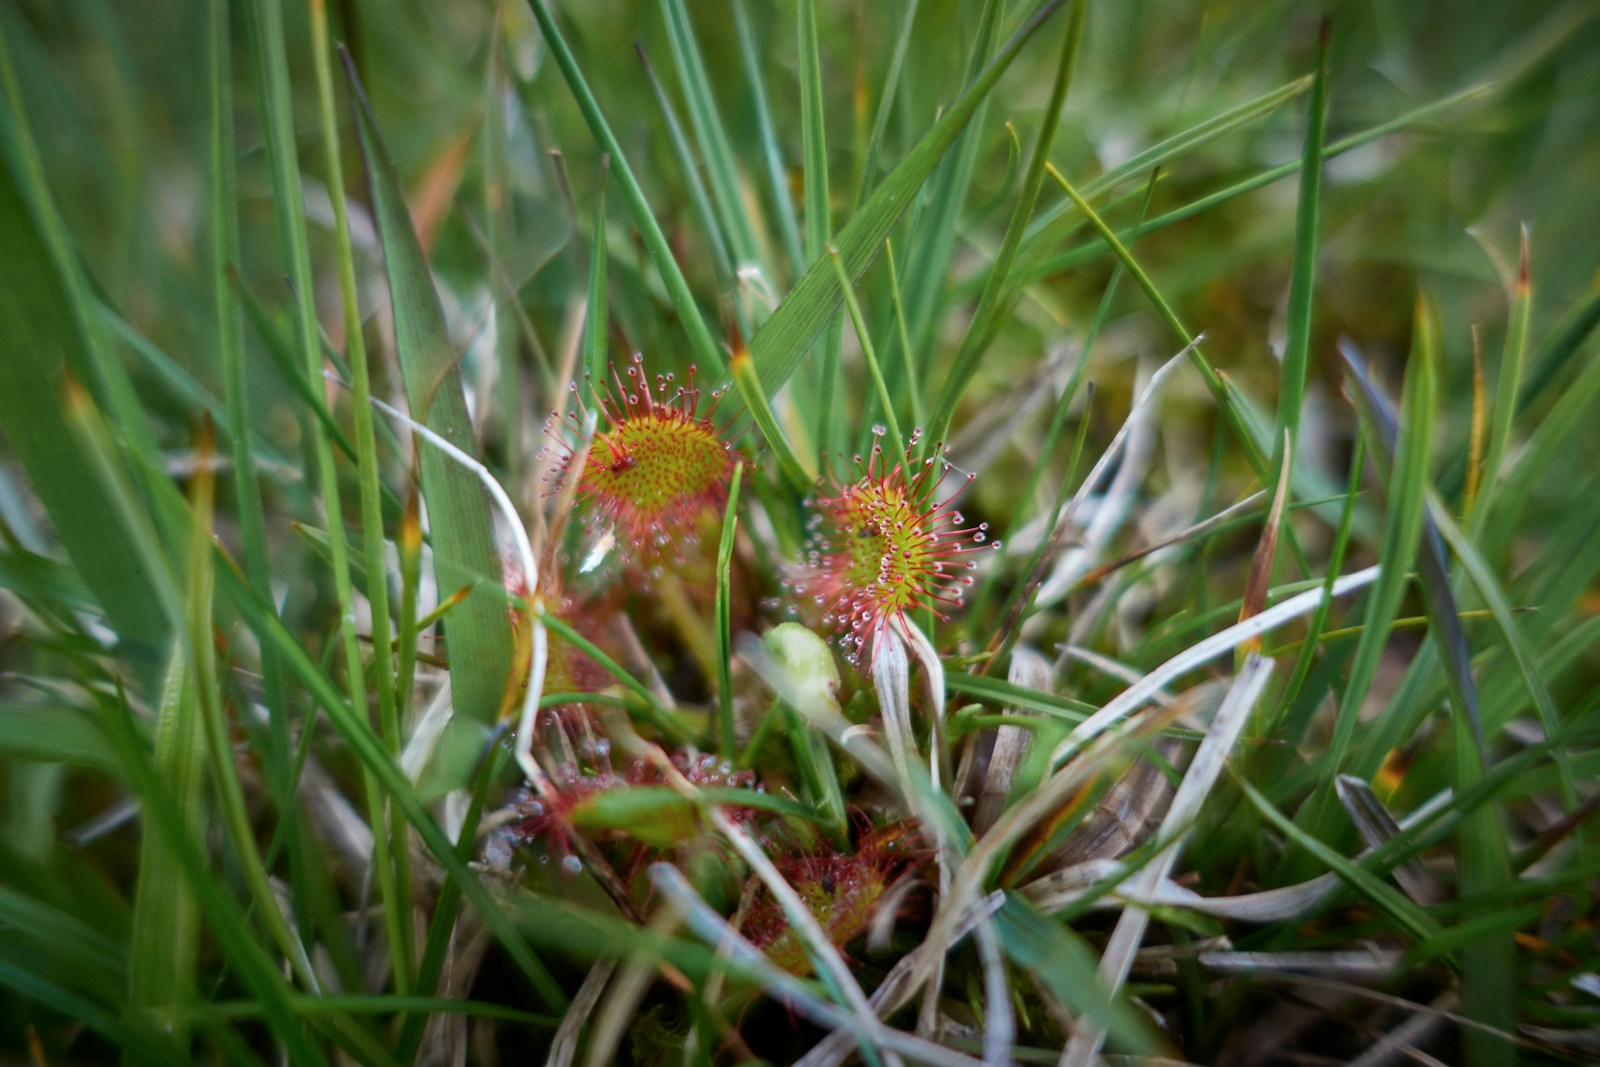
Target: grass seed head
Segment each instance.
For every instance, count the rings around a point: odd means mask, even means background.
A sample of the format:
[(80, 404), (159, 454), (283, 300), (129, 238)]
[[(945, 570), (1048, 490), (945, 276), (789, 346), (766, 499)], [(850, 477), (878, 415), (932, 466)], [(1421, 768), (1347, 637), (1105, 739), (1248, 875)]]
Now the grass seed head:
[[(891, 468), (885, 460), (881, 443), (875, 442), (868, 458), (855, 457), (857, 477), (815, 500), (805, 563), (791, 589), (823, 610), (822, 624), (839, 631), (847, 659), (858, 667), (869, 661), (879, 637), (891, 623), (906, 628), (909, 612), (928, 606), (940, 613), (961, 604), (965, 588), (973, 584), (976, 561), (965, 557), (1000, 544), (988, 540), (986, 522), (969, 526), (952, 504), (976, 475), (959, 471), (937, 453), (919, 461), (914, 454), (920, 429)], [(957, 483), (952, 490), (946, 486), (954, 473)]]
[[(556, 447), (565, 453), (552, 478), (558, 483), (570, 477), (578, 478), (578, 497), (591, 512), (591, 524), (597, 527), (614, 526), (617, 535), (639, 551), (656, 552), (694, 538), (706, 517), (719, 513), (726, 503), (729, 482), (736, 460), (732, 445), (712, 419), (721, 393), (713, 391), (703, 412), (700, 408), (701, 391), (695, 384), (696, 369), (691, 365), (681, 386), (672, 374), (656, 375), (653, 385), (648, 379), (641, 356), (636, 355), (621, 375), (614, 364), (604, 390), (590, 382), (595, 404), (593, 440), (586, 454), (560, 443)], [(547, 433), (559, 420), (581, 440), (590, 414), (575, 384), (578, 411), (564, 416), (554, 412)]]

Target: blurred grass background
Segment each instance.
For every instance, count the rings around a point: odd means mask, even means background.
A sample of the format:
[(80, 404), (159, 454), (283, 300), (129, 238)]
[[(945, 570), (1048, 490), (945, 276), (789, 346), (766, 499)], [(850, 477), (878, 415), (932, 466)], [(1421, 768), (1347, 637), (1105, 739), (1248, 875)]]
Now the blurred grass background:
[[(4, 145), (21, 224), (5, 231), (14, 285), (6, 360), (49, 359), (53, 305), (23, 284), (51, 263), (87, 333), (88, 363), (67, 359), (101, 414), (63, 404), (62, 438), (80, 442), (86, 471), (110, 454), (126, 491), (80, 494), (79, 530), (125, 545), (124, 571), (167, 571), (117, 617), (55, 540), (64, 519), (33, 469), (0, 452), (0, 666), (6, 671), (0, 1047), (44, 1062), (184, 1060), (192, 1024), (198, 1053), (217, 1060), (330, 1055), (379, 1064), (418, 1053), (412, 1022), (442, 1011), (399, 975), (360, 939), (318, 937), (361, 897), (362, 875), (340, 868), (322, 802), (384, 841), (382, 798), (399, 796), (369, 758), (320, 726), (286, 640), (351, 693), (371, 627), (365, 561), (403, 526), (413, 457), (385, 425), (364, 439), (346, 392), (309, 379), (297, 300), (313, 301), (325, 345), (351, 358), (313, 48), (313, 8), (299, 2), (223, 4), (228, 63), (215, 65), (212, 3), (0, 0), (7, 72)], [(1467, 621), (1493, 762), (1539, 750), (1496, 788), (1514, 854), (1591, 806), (1600, 554), (1597, 303), (1596, 177), (1600, 163), (1600, 4), (1456, 4), (1094, 2), (1048, 159), (1080, 190), (1135, 161), (1094, 203), (1118, 232), (1284, 166), (1277, 179), (1138, 237), (1132, 252), (1216, 368), (1261, 414), (1267, 456), (1293, 314), (1290, 275), (1315, 262), (1306, 376), (1291, 523), (1308, 566), (1285, 553), (1275, 573), (1282, 586), (1326, 573), (1361, 425), (1347, 402), (1338, 339), (1354, 342), (1389, 395), (1400, 398), (1420, 320), (1435, 322), (1431, 456), (1419, 460), (1502, 584), (1538, 677), (1572, 732), (1545, 749), (1525, 672), (1489, 621)], [(549, 4), (714, 337), (753, 335), (816, 259), (819, 194), (834, 236), (956, 98), (988, 12), (1003, 42), (1034, 7), (1020, 2), (816, 3), (816, 73), (826, 145), (806, 144), (805, 57), (794, 3)], [(367, 93), (435, 281), (479, 452), (527, 515), (548, 508), (534, 474), (564, 355), (577, 347), (592, 283), (601, 151), (526, 4), (335, 1), (326, 16)], [(878, 254), (857, 288), (904, 427), (923, 424), (949, 399), (951, 459), (980, 474), (964, 507), (1008, 541), (1050, 510), (1081, 417), (1091, 458), (1109, 443), (1136, 391), (1136, 369), (1182, 347), (1129, 277), (1100, 305), (1119, 262), (1070, 209), (1054, 227), (1032, 221), (971, 383), (944, 392), (1012, 219), (1055, 79), (1066, 16), (1058, 11), (1004, 73), (946, 164), (891, 232), (897, 275)], [(1317, 658), (1292, 718), (1304, 746), (1253, 781), (1286, 813), (1340, 769), (1394, 775), (1383, 795), (1407, 811), (1454, 778), (1442, 669), (1407, 690), (1398, 681), (1421, 638), (1401, 627), (1380, 662), (1351, 763), (1323, 762), (1354, 642), (1345, 634)], [(1578, 1035), (1523, 1051), (1548, 1062), (1594, 1053), (1593, 859), (1574, 818), (1536, 874), (1430, 910), (1453, 931), (1503, 910), (1517, 920), (1517, 972), (1495, 977), (1518, 1025)], [(1143, 672), (1235, 618), (1260, 529), (1252, 523), (1115, 586), (1120, 606), (1089, 642)], [(1264, 484), (1193, 374), (1169, 384), (1139, 510), (1106, 559), (1170, 533), (1156, 503), (1202, 518)], [(678, 372), (695, 360), (683, 315), (621, 195), (613, 159), (602, 213), (608, 346)], [(862, 449), (881, 414), (848, 322), (779, 355), (803, 361), (777, 414), (803, 458)], [(393, 266), (335, 59), (340, 162), (350, 198), (351, 270), (376, 397), (406, 394), (389, 309)], [(451, 991), (522, 1013), (482, 1025), (469, 1056), (486, 1063), (547, 1042), (560, 1007), (535, 992), (580, 982), (561, 930), (531, 937), (543, 963), (494, 947), (476, 986)], [(1478, 518), (1462, 505), (1473, 453), (1475, 329), (1484, 372), (1477, 394), (1494, 414), (1512, 399), (1496, 388), (1518, 270), (1519, 227), (1526, 227), (1532, 324), (1502, 485)], [(1188, 862), (1208, 889), (1274, 884), (1322, 872), (1232, 792)], [(135, 883), (159, 862), (197, 960), (191, 1017), (146, 1019), (128, 985), (165, 928), (135, 912)], [(801, 506), (752, 427), (740, 420), (772, 524), (737, 622), (754, 630), (783, 617), (753, 605), (779, 593), (774, 556), (799, 549)], [(1296, 236), (1297, 184), (1320, 23), (1327, 17), (1327, 146), (1414, 114), (1391, 132), (1326, 158), (1314, 246)], [(211, 611), (209, 555), (187, 516), (203, 514), (213, 465), (219, 542), (241, 560), (257, 523), (269, 569), (249, 575), (286, 624), (278, 646), (241, 599)], [(1168, 1039), (1194, 1061), (1245, 1052), (1266, 999), (1210, 989)], [(199, 721), (236, 744), (238, 807), (191, 841), (190, 867), (143, 849), (137, 827), (191, 828), (230, 772), (200, 769)], [(630, 603), (655, 663), (691, 705), (716, 689), (659, 608)], [(283, 981), (286, 935), (260, 915), (269, 873), (296, 932), (327, 954), (303, 965), (339, 974), (346, 998), (316, 1010), (304, 972)], [(1357, 906), (1304, 931), (1275, 926), (1253, 936), (1273, 949), (1389, 938), (1404, 924)], [(1362, 480), (1345, 570), (1373, 561), (1385, 544), (1387, 460), (1373, 438), (1362, 446), (1384, 477)], [(1024, 578), (1025, 537), (1005, 559), (998, 598), (938, 633), (943, 650), (979, 652)], [(322, 447), (336, 464), (355, 593), (297, 524), (326, 529)], [(230, 131), (237, 246), (219, 266), (213, 160), (218, 102)], [(259, 464), (261, 520), (226, 473), (239, 405)], [(285, 205), (267, 140), (272, 123), (293, 135), (304, 205)], [(264, 94), (256, 22), (281, 26), (287, 77)], [(1079, 588), (1025, 633), (1047, 651), (1093, 592)], [(1099, 706), (1126, 684), (1074, 667), (1057, 691)], [(676, 18), (685, 14), (723, 134), (708, 130)], [(298, 290), (279, 233), (303, 213), (311, 291)], [(1138, 154), (1237, 109), (1238, 119), (1147, 166)], [(329, 792), (287, 799), (308, 751), (331, 767)], [(1388, 987), (1425, 1000), (1454, 985), (1418, 963)], [(381, 894), (406, 899), (407, 807)], [(163, 747), (160, 721), (194, 724), (193, 753)], [(329, 405), (349, 444), (319, 429), (306, 396)], [(1577, 791), (1560, 788), (1547, 749), (1568, 749)], [(1047, 177), (1032, 220), (1071, 204)], [(237, 341), (218, 328), (218, 299), (239, 301)], [(151, 782), (172, 786), (171, 811), (149, 815)], [(1439, 957), (1475, 943), (1471, 929), (1418, 954)], [(259, 702), (291, 711), (276, 725), (240, 711)], [(892, 101), (881, 92), (913, 12)], [(1340, 606), (1327, 628), (1361, 626), (1361, 607)], [(1096, 384), (1092, 406), (1064, 391), (1069, 378)], [(1408, 589), (1398, 614), (1424, 616), (1424, 596)], [(1357, 838), (1345, 828), (1323, 836), (1348, 856)], [(1058, 401), (1073, 417), (1045, 450)], [(694, 168), (687, 172), (671, 124), (680, 122)], [(357, 612), (341, 646), (341, 600)]]

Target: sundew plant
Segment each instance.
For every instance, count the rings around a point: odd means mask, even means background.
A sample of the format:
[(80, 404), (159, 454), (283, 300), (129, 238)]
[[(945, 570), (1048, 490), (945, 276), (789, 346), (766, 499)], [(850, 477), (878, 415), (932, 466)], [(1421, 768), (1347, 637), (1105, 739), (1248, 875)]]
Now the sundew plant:
[(1565, 1064), (1600, 1057), (1595, 807), (1600, 806), (1600, 214), (1600, 7), (1590, 0), (1492, 4), (1015, 0), (461, 0), (0, 0), (0, 1054), (11, 1063), (481, 1065), (1362, 1063)]

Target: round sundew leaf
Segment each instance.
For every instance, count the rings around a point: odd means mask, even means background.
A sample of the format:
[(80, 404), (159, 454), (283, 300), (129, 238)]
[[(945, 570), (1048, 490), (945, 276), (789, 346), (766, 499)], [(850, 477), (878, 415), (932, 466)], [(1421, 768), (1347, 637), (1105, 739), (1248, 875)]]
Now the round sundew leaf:
[(987, 547), (986, 523), (968, 527), (953, 503), (974, 476), (967, 474), (953, 492), (940, 496), (947, 476), (957, 469), (940, 459), (915, 459), (915, 439), (892, 469), (882, 462), (883, 448), (875, 444), (868, 462), (857, 459), (859, 477), (816, 501), (817, 518), (808, 548), (806, 571), (795, 588), (824, 610), (823, 624), (843, 631), (847, 657), (857, 665), (883, 629), (921, 608), (959, 604), (973, 565), (960, 558)]
[[(719, 514), (726, 503), (729, 483), (738, 458), (712, 418), (718, 397), (715, 393), (702, 413), (692, 367), (683, 386), (670, 375), (657, 376), (652, 387), (637, 355), (623, 377), (613, 369), (609, 387), (595, 389), (594, 436), (580, 469), (576, 469), (576, 454), (569, 450), (559, 469), (563, 478), (577, 477), (577, 492), (594, 526), (615, 526), (617, 534), (637, 549), (666, 548), (676, 540), (692, 537), (707, 515)], [(565, 419), (568, 429), (582, 436), (586, 420), (573, 415)], [(580, 414), (590, 415), (579, 399)]]

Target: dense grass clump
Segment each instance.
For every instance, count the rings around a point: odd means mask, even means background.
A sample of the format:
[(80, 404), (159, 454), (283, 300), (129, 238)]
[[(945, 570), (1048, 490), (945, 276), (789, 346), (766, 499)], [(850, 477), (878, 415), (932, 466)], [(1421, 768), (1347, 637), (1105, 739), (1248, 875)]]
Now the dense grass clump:
[(1600, 173), (1600, 11), (1593, 4), (1230, 6), (1010, 0), (448, 4), (216, 0), (123, 5), (0, 3), (0, 972), (0, 1050), (20, 1063), (826, 1063), (1568, 1063), (1598, 1055), (1593, 830), (1600, 734), (1600, 433), (1593, 174)]

